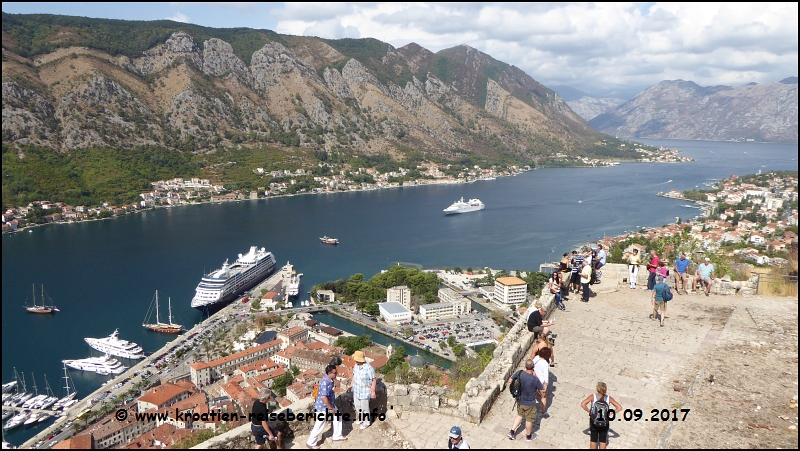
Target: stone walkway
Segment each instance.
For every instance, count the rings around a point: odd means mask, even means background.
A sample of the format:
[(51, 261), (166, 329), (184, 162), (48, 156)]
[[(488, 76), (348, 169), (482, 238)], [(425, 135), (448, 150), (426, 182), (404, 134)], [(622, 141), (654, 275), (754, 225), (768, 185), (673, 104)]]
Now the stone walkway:
[(588, 416), (580, 407), (580, 401), (593, 392), (597, 381), (608, 384), (610, 394), (626, 409), (642, 409), (644, 414), (641, 421), (616, 421), (612, 423), (610, 446), (618, 448), (654, 448), (670, 423), (649, 421), (651, 409), (670, 409), (678, 407), (686, 398), (686, 391), (697, 375), (687, 373), (694, 360), (703, 358), (703, 350), (718, 343), (737, 342), (755, 337), (758, 320), (786, 307), (785, 298), (677, 295), (669, 304), (664, 328), (648, 317), (652, 312), (649, 294), (642, 289), (632, 290), (624, 288), (612, 293), (610, 287), (604, 287), (587, 303), (580, 302), (575, 294), (566, 304), (568, 310), (554, 312), (557, 321), (552, 331), (557, 334), (555, 349), (557, 366), (551, 369), (551, 394), (550, 418), (542, 419), (534, 428), (534, 440), (526, 443), (522, 427), (518, 431), (517, 440), (511, 441), (506, 438), (514, 416), (513, 401), (507, 392), (501, 395), (480, 424), (465, 424), (458, 418), (420, 412), (409, 412), (387, 422), (416, 448), (447, 448), (447, 431), (454, 425), (459, 425), (472, 448), (583, 448), (588, 446)]

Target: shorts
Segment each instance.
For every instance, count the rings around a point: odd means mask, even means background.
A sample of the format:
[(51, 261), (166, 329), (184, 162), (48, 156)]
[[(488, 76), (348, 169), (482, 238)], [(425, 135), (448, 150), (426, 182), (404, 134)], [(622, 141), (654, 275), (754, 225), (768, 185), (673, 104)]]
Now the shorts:
[(654, 310), (662, 312), (665, 312), (666, 308), (666, 303), (661, 301), (655, 301), (654, 308)]
[(571, 280), (570, 278), (570, 283), (577, 285), (580, 283), (580, 273), (575, 272), (577, 273), (572, 273)]
[(608, 434), (609, 428), (607, 427), (603, 428), (599, 428), (593, 425), (590, 425), (590, 441), (596, 443), (608, 443)]
[(257, 445), (264, 445), (268, 439), (269, 435), (263, 426), (251, 424), (251, 432), (253, 433)]
[(538, 409), (536, 405), (530, 406), (526, 406), (518, 403), (517, 410), (517, 414), (523, 418), (527, 422), (533, 423), (537, 421)]

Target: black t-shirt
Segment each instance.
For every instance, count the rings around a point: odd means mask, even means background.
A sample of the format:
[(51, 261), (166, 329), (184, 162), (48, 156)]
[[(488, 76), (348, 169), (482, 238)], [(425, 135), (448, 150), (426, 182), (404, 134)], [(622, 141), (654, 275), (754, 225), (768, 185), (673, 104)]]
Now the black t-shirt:
[(260, 401), (261, 400), (256, 400), (253, 405), (252, 412), (252, 421), (253, 425), (262, 426), (262, 421), (266, 421), (268, 419), (267, 415), (268, 411), (266, 404)]
[(528, 330), (532, 330), (534, 327), (542, 325), (543, 321), (541, 313), (538, 309), (532, 312), (529, 317), (527, 323)]

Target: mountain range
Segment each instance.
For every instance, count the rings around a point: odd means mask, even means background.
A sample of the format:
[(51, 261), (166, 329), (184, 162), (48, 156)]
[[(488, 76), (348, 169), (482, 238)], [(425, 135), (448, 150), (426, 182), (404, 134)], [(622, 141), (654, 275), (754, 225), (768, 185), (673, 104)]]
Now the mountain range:
[(266, 30), (209, 28), (167, 21), (139, 22), (44, 15), (15, 15), (3, 13), (2, 63), (3, 83), (3, 145), (35, 145), (65, 152), (77, 148), (157, 146), (200, 154), (233, 147), (255, 147), (267, 144), (286, 149), (307, 149), (332, 155), (383, 155), (401, 161), (412, 154), (454, 162), (469, 155), (486, 161), (527, 162), (556, 153), (587, 153), (605, 138), (594, 130), (555, 93), (518, 69), (464, 44), (434, 53), (414, 43), (398, 48), (374, 39), (327, 39), (282, 35)]
[(605, 113), (592, 118), (589, 123), (599, 131), (623, 138), (662, 138), (692, 140), (746, 140), (776, 142), (798, 142), (798, 92), (797, 77), (789, 77), (778, 82), (752, 83), (739, 87), (724, 86), (702, 87), (693, 82), (681, 80), (663, 81), (648, 88), (629, 101)]

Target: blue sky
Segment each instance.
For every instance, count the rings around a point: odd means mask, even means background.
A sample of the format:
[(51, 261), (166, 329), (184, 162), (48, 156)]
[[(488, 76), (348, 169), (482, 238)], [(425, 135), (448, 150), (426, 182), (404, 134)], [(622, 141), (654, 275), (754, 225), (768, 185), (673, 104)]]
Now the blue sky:
[(798, 75), (798, 3), (380, 3), (42, 3), (4, 2), (1, 9), (8, 13), (44, 13), (131, 20), (155, 20), (166, 19), (212, 27), (245, 27), (267, 29), (286, 34), (317, 36), (327, 38), (377, 38), (398, 47), (414, 42), (432, 51), (467, 44), (521, 69), (547, 86), (567, 85), (597, 95), (622, 94), (630, 96), (662, 80), (688, 79), (704, 86), (717, 85), (740, 86), (751, 82), (764, 83)]

